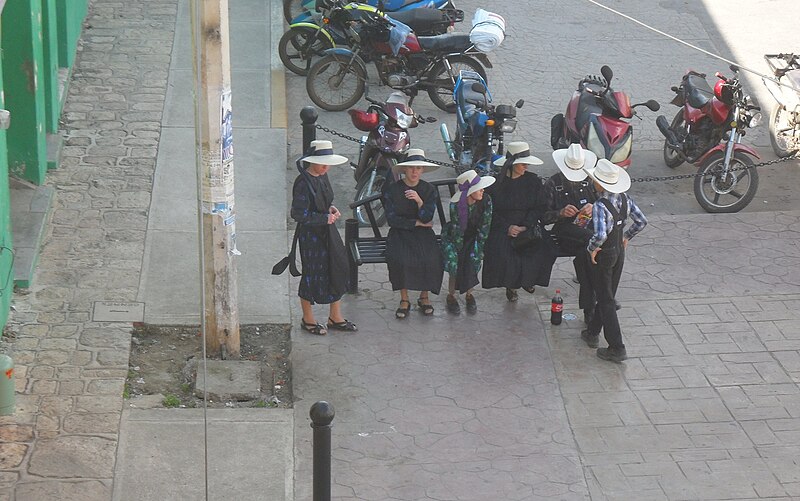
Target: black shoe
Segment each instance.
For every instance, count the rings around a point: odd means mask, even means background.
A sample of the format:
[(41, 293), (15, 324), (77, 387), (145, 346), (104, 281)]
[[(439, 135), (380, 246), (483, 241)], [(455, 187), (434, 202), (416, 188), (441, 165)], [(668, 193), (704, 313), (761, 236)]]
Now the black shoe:
[(596, 352), (597, 357), (601, 359), (614, 362), (619, 363), (627, 359), (627, 354), (625, 348), (612, 348), (598, 348)]
[(466, 308), (468, 313), (475, 313), (477, 310), (477, 305), (474, 297), (472, 294), (468, 294), (465, 296)]
[(588, 329), (581, 330), (581, 339), (586, 342), (587, 346), (591, 348), (597, 348), (599, 344), (599, 334), (593, 334), (595, 335), (590, 334)]
[(506, 296), (508, 301), (511, 302), (517, 302), (518, 300), (518, 294), (517, 290), (509, 288), (506, 288)]
[(446, 298), (446, 308), (449, 313), (456, 314), (460, 314), (460, 306), (455, 296), (449, 294)]
[(616, 300), (615, 301), (615, 307), (617, 311), (621, 309), (622, 307), (620, 303)]

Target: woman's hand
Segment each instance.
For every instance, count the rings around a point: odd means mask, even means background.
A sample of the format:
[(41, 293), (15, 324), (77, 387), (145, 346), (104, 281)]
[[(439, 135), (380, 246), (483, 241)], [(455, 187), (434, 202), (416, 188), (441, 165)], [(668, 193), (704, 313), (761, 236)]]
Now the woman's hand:
[(410, 200), (412, 200), (419, 206), (417, 207), (422, 207), (423, 203), (423, 202), (421, 198), (418, 193), (414, 190), (409, 189), (404, 192), (405, 197)]
[(431, 228), (433, 225), (432, 221), (430, 222), (425, 223), (420, 220), (416, 220), (415, 225), (416, 227), (420, 227)]
[(522, 232), (526, 230), (526, 227), (524, 226), (510, 225), (507, 233), (509, 237), (515, 238)]
[(341, 215), (340, 211), (335, 207), (336, 206), (331, 205), (330, 209), (329, 207), (329, 212), (337, 217), (337, 220)]

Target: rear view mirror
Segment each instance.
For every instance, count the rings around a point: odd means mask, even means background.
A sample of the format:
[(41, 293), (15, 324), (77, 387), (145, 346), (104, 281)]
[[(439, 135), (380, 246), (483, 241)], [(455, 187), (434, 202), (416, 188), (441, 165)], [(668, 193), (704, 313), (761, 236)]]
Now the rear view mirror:
[(613, 77), (613, 72), (609, 66), (605, 65), (604, 64), (601, 68), (601, 73), (608, 83), (610, 84), (611, 81)]
[(524, 100), (522, 99), (521, 99), (516, 102), (515, 107), (519, 109), (520, 107), (521, 109), (524, 104)]
[(660, 105), (657, 101), (650, 99), (652, 100), (648, 100), (645, 104), (649, 110), (653, 111), (659, 111), (660, 107)]

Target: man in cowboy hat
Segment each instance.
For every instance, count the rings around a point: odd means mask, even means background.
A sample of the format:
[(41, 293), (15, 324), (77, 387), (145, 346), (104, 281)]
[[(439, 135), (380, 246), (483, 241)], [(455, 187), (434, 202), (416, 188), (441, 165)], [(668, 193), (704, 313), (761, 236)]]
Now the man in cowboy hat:
[[(590, 275), (597, 300), (594, 313), (587, 329), (580, 334), (589, 347), (597, 347), (599, 342), (599, 334), (602, 329), (609, 348), (598, 348), (596, 354), (601, 359), (620, 363), (627, 358), (626, 348), (623, 342), (614, 300), (624, 264), (625, 252), (628, 242), (646, 226), (647, 220), (634, 201), (629, 195), (625, 194), (631, 183), (630, 177), (626, 171), (606, 159), (600, 159), (594, 168), (583, 168), (593, 181), (600, 198), (593, 204), (592, 219), (594, 232), (587, 247), (591, 260)], [(629, 216), (634, 223), (625, 231), (625, 223)]]
[(554, 223), (553, 231), (563, 252), (574, 256), (573, 262), (579, 287), (579, 307), (583, 310), (585, 324), (589, 324), (595, 305), (595, 298), (589, 275), (589, 257), (585, 249), (592, 234), (590, 222), (593, 204), (598, 197), (592, 181), (588, 179), (583, 167), (593, 167), (597, 160), (595, 153), (584, 149), (578, 144), (572, 144), (567, 148), (554, 151), (552, 155), (559, 171), (548, 179), (544, 185), (547, 209), (543, 217), (543, 224)]

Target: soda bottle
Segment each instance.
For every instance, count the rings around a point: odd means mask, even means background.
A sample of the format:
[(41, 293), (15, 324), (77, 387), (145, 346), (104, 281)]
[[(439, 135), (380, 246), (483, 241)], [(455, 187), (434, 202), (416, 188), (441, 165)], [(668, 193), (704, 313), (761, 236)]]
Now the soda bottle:
[(552, 325), (560, 325), (562, 321), (563, 301), (562, 297), (560, 295), (560, 291), (558, 288), (555, 292), (555, 296), (552, 298), (551, 305), (551, 316), (550, 320)]

